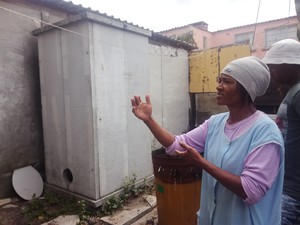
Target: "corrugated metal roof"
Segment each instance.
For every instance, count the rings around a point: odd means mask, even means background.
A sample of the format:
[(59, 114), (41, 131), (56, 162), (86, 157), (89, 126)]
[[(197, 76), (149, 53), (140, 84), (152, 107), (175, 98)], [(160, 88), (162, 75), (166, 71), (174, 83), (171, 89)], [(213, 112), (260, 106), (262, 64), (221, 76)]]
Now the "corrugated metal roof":
[(190, 26), (197, 27), (195, 28), (202, 29), (198, 27), (200, 26), (198, 25), (205, 25), (206, 27), (205, 31), (209, 32), (207, 29), (208, 24), (207, 23), (203, 21), (198, 21), (200, 22), (197, 22), (181, 26), (172, 28), (162, 31), (158, 32), (162, 34), (170, 31), (184, 28)]
[(67, 18), (51, 25), (44, 26), (40, 28), (33, 31), (33, 35), (38, 35), (40, 34), (56, 28), (59, 27), (63, 28), (71, 24), (77, 23), (77, 22), (85, 20), (91, 21), (113, 27), (131, 32), (136, 33), (150, 37), (152, 36), (153, 32), (130, 24), (113, 19), (113, 18), (94, 13), (86, 11), (84, 12), (70, 16)]
[(122, 22), (148, 30), (147, 28), (141, 27), (137, 25), (126, 21), (122, 21), (121, 19), (113, 17), (114, 16), (109, 16), (105, 13), (102, 13), (97, 10), (92, 10), (89, 6), (88, 8), (84, 7), (80, 4), (79, 5), (75, 4), (71, 1), (57, 0), (25, 0), (25, 1), (44, 6), (58, 10), (71, 14), (75, 15), (83, 12), (91, 12), (97, 14), (101, 14), (99, 15), (103, 16)]
[[(25, 1), (33, 3), (33, 4), (42, 5), (49, 8), (53, 8), (53, 9), (62, 11), (73, 15), (79, 14), (85, 12), (89, 12), (103, 16), (121, 22), (125, 23), (150, 31), (150, 30), (139, 26), (129, 22), (120, 20), (119, 18), (114, 18), (113, 16), (109, 16), (105, 13), (101, 13), (97, 10), (93, 10), (89, 7), (87, 8), (82, 6), (81, 4), (77, 5), (72, 2), (73, 1), (55, 0), (23, 0)], [(182, 48), (189, 51), (196, 48), (196, 46), (194, 46), (182, 41), (178, 41), (162, 35), (158, 33), (151, 31), (153, 36), (149, 37), (149, 39), (155, 42), (159, 42), (167, 44), (173, 47), (180, 48)]]

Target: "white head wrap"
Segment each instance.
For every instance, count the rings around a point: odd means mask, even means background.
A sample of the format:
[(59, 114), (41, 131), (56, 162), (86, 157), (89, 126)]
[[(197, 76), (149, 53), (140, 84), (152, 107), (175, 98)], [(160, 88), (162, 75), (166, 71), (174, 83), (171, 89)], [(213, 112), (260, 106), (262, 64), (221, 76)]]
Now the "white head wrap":
[(270, 83), (270, 74), (269, 69), (266, 64), (265, 64), (259, 59), (253, 56), (248, 56), (250, 57), (245, 57), (234, 60), (227, 64), (227, 66), (223, 69), (221, 73), (228, 75), (232, 77), (244, 87), (251, 97), (252, 101), (254, 101), (256, 97), (264, 95)]
[(293, 39), (284, 39), (273, 44), (269, 50), (267, 52), (264, 58), (263, 57), (263, 62), (267, 64), (300, 64), (300, 43), (297, 41)]

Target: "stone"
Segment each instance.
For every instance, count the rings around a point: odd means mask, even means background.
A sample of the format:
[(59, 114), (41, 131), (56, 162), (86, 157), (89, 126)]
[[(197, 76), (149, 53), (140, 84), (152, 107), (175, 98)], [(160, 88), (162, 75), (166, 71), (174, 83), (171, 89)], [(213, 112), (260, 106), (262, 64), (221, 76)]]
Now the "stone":
[(11, 199), (10, 198), (6, 198), (4, 199), (0, 199), (0, 207), (9, 203), (11, 203)]
[(75, 215), (63, 215), (61, 216), (60, 216), (55, 219), (48, 222), (41, 224), (44, 225), (51, 225), (55, 224), (64, 225), (77, 225), (80, 221), (79, 216)]
[(17, 208), (20, 206), (16, 206), (18, 205), (8, 203), (8, 204), (5, 205), (1, 208)]

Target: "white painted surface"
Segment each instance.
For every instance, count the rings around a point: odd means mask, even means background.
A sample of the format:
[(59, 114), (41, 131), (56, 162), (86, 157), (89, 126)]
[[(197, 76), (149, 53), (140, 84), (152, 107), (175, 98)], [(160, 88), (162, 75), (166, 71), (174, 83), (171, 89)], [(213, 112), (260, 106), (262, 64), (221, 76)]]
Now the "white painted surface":
[[(144, 32), (130, 32), (92, 21), (83, 20), (69, 26), (67, 28), (86, 35), (91, 38), (82, 37), (56, 29), (42, 33), (38, 35), (43, 115), (43, 121), (45, 148), (46, 180), (48, 184), (74, 193), (90, 199), (96, 201), (122, 188), (126, 177), (137, 176), (137, 181), (153, 175), (152, 167), (151, 150), (153, 150), (153, 137), (145, 125), (132, 115), (130, 99), (134, 94), (143, 96), (147, 93), (151, 94), (156, 118), (161, 124), (172, 132), (179, 133), (185, 131), (188, 125), (188, 66), (187, 53), (181, 49), (178, 57), (169, 56), (169, 52), (175, 53), (176, 49), (151, 45)], [(166, 53), (153, 54), (153, 48), (162, 48)]]
[(22, 198), (26, 200), (31, 200), (31, 199), (40, 197), (43, 191), (43, 181), (40, 175), (37, 170), (35, 170), (32, 166), (28, 166), (18, 169), (14, 170), (12, 178), (12, 183), (15, 190), (18, 195)]

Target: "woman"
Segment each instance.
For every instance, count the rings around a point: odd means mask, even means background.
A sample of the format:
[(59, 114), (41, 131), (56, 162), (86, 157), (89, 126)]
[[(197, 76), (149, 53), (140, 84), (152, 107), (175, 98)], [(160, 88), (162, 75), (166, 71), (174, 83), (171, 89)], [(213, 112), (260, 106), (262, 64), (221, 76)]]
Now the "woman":
[[(217, 88), (217, 104), (228, 106), (229, 112), (214, 115), (197, 128), (183, 135), (174, 136), (159, 125), (152, 116), (152, 108), (149, 95), (146, 96), (146, 102), (142, 102), (138, 95), (131, 99), (134, 115), (145, 123), (160, 143), (166, 147), (166, 153), (171, 155), (178, 154), (203, 169), (202, 181), (201, 200), (199, 214), (199, 224), (204, 225), (280, 225), (280, 203), (283, 181), (283, 158), (284, 152), (282, 135), (274, 122), (264, 113), (255, 109), (254, 103), (255, 97), (263, 95), (269, 85), (270, 75), (268, 68), (262, 61), (255, 57), (246, 57), (230, 62), (222, 71)], [(204, 157), (198, 154), (204, 152)]]

